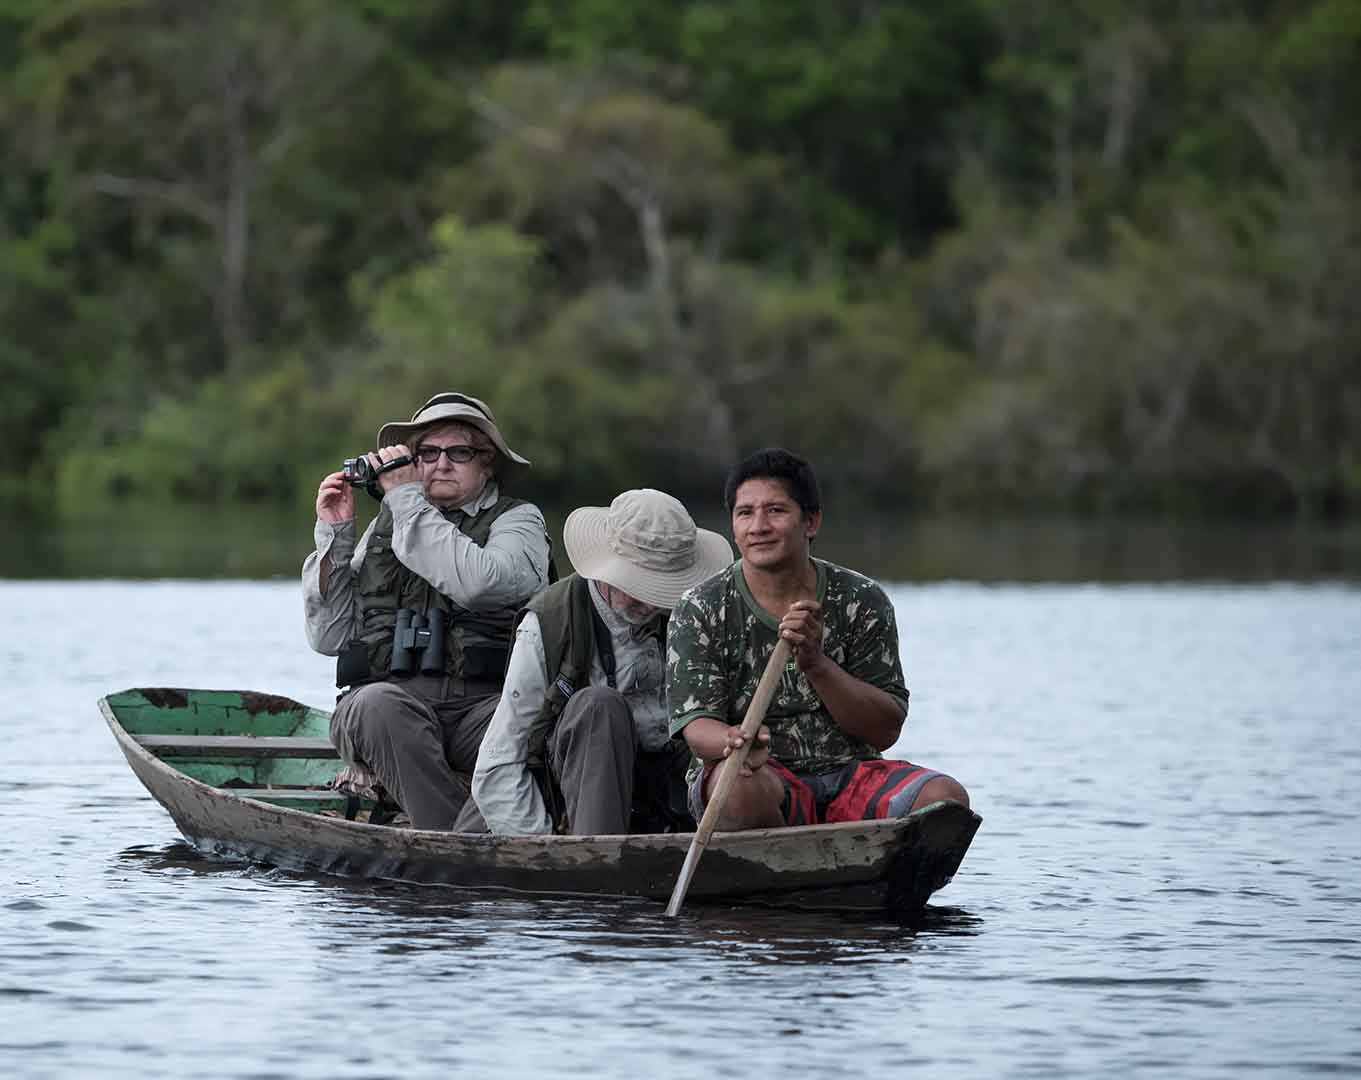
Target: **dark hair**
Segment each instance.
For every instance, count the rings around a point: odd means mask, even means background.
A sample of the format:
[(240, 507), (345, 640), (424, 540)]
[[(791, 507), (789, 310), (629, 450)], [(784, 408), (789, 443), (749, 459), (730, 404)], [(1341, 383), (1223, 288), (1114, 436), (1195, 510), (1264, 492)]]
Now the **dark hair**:
[(803, 458), (783, 448), (765, 448), (752, 454), (732, 467), (725, 482), (724, 499), (726, 510), (732, 512), (738, 487), (748, 480), (756, 478), (771, 478), (782, 482), (791, 498), (798, 504), (805, 516), (819, 512), (821, 508), (819, 489), (813, 467)]

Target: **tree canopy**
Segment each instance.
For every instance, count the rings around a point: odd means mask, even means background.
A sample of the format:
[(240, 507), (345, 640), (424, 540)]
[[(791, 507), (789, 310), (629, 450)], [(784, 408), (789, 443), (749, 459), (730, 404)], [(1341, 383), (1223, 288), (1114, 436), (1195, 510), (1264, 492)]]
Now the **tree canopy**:
[(1361, 0), (1092, 1), (902, 0), (833, 5), (802, 0), (510, 0), (494, 6), (461, 0), (0, 0), (0, 320), (0, 426), (32, 496), (73, 508), (95, 498), (308, 501), (319, 477), (437, 390), (462, 389), (491, 401), (514, 444), (535, 462), (531, 494), (571, 503), (650, 483), (689, 497), (713, 497), (726, 464), (757, 445), (783, 444), (811, 455), (832, 486), (877, 502), (1345, 514), (1361, 499)]

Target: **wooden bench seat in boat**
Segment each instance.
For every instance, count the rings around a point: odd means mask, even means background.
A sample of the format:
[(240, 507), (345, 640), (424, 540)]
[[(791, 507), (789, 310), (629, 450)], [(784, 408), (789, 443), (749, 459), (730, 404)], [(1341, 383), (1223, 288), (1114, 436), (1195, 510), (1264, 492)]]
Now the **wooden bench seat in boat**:
[[(251, 788), (247, 787), (225, 786), (217, 789), (233, 796), (249, 798), (275, 805), (316, 812), (327, 810), (343, 813), (347, 808), (347, 797), (345, 793), (330, 789)], [(360, 799), (357, 805), (367, 810), (372, 808), (374, 804), (372, 799)]]
[(136, 734), (131, 737), (141, 746), (158, 757), (185, 758), (230, 757), (281, 758), (338, 758), (338, 753), (327, 739), (310, 737), (189, 735)]

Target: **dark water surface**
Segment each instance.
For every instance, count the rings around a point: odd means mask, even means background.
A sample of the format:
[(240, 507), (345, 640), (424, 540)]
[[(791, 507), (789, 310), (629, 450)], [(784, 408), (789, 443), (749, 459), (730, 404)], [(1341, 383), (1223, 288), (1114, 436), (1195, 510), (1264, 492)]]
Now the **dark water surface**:
[(294, 875), (198, 858), (125, 765), (94, 704), (100, 695), (139, 684), (255, 688), (327, 705), (330, 664), (305, 650), (294, 582), (69, 582), (0, 580), (0, 735), (0, 1065), (17, 1077), (720, 1076), (1213, 1076), (1361, 1073), (1361, 588), (1341, 583), (1240, 585), (923, 585), (894, 587), (914, 708), (900, 752), (956, 774), (985, 820), (961, 871), (915, 931), (875, 922), (728, 909), (694, 910), (672, 923), (655, 904), (547, 901)]

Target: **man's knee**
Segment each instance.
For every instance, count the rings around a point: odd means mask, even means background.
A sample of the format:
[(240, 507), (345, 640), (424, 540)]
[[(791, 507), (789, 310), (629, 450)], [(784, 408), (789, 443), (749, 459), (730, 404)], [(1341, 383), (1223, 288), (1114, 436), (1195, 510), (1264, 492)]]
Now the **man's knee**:
[(410, 699), (410, 695), (404, 690), (390, 682), (375, 682), (358, 687), (347, 696), (346, 700), (354, 710), (362, 713), (375, 712), (382, 712), (399, 705)]
[(634, 740), (631, 712), (622, 694), (612, 688), (590, 686), (576, 692), (558, 719), (549, 738), (552, 770), (562, 779), (566, 773), (584, 766), (594, 770), (607, 768), (606, 763), (613, 760), (619, 763), (618, 768), (631, 768)]
[[(786, 823), (781, 809), (785, 793), (783, 783), (774, 771), (761, 768), (748, 777), (738, 776), (734, 781), (719, 815), (716, 828), (721, 831), (733, 831), (756, 828), (780, 827)], [(713, 784), (709, 785), (708, 796), (712, 797), (712, 787), (717, 781), (717, 770), (712, 774)]]
[(350, 692), (338, 704), (331, 721), (331, 741), (348, 761), (357, 756), (362, 758), (365, 745), (372, 739), (383, 734), (394, 724), (430, 722), (419, 702), (404, 690), (392, 684), (379, 682), (365, 685)]
[(598, 734), (607, 731), (613, 734), (627, 733), (632, 736), (632, 717), (627, 701), (619, 691), (610, 687), (588, 686), (576, 692), (569, 701), (558, 721), (558, 731), (570, 732), (577, 730)]
[(927, 781), (920, 790), (912, 805), (913, 810), (941, 801), (953, 801), (969, 807), (969, 796), (965, 788), (953, 778), (945, 775), (938, 775)]

